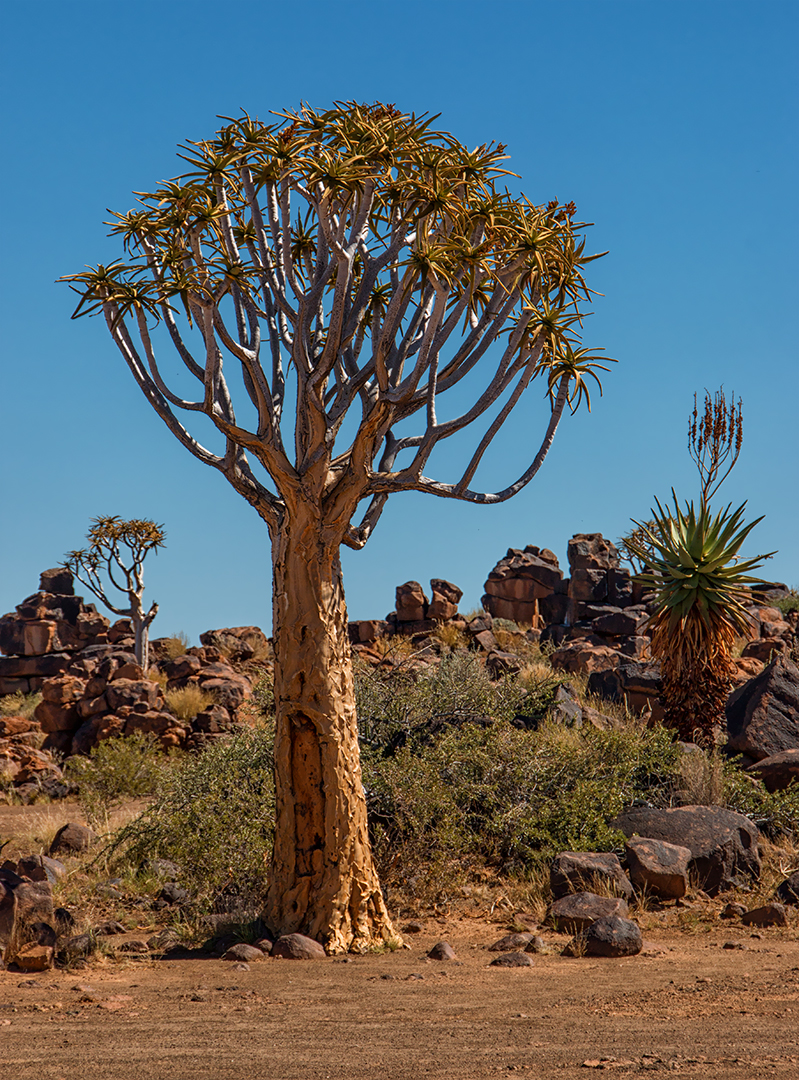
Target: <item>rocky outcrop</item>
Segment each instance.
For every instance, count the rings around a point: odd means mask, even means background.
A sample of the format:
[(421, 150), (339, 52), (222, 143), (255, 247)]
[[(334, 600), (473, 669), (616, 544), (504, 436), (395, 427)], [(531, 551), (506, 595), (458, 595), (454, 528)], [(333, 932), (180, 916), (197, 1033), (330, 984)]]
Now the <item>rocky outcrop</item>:
[(59, 568), (42, 572), (40, 579), (40, 589), (17, 606), (16, 611), (0, 617), (0, 653), (6, 654), (0, 658), (0, 694), (39, 692), (45, 680), (64, 672), (74, 655), (89, 646), (108, 642), (110, 621), (98, 613), (94, 604), (85, 604), (80, 596), (75, 596), (72, 575), (68, 570)]
[(523, 549), (509, 549), (506, 555), (491, 571), (484, 586), (485, 594), (482, 599), (483, 608), (494, 617), (508, 619), (523, 625), (532, 625), (541, 617), (541, 603), (557, 594), (565, 593), (563, 574), (559, 567), (557, 558), (551, 551), (530, 544)]

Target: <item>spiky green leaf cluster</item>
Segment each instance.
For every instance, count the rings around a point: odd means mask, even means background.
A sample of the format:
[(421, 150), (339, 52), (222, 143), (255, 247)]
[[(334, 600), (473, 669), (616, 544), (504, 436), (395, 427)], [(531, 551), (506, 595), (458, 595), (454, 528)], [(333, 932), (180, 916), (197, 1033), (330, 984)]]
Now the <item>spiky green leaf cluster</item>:
[(692, 501), (681, 508), (673, 490), (674, 509), (664, 508), (657, 499), (657, 512), (652, 510), (652, 523), (635, 523), (641, 535), (627, 538), (630, 550), (647, 562), (649, 568), (639, 579), (656, 590), (658, 614), (670, 634), (696, 620), (711, 634), (722, 622), (743, 634), (751, 624), (744, 605), (749, 596), (746, 586), (761, 580), (749, 574), (774, 553), (741, 560), (738, 554), (746, 538), (763, 517), (742, 526), (746, 503), (731, 513), (731, 504), (713, 516), (709, 506), (702, 503), (697, 511)]

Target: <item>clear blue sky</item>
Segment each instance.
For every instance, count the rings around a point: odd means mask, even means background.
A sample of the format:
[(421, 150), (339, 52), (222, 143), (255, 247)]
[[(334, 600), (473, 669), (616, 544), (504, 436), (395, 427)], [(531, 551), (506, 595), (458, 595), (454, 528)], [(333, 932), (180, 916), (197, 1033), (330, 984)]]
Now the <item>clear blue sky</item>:
[[(469, 0), (279, 4), (262, 2), (44, 0), (3, 6), (3, 188), (0, 434), (0, 613), (36, 589), (39, 573), (82, 542), (90, 517), (103, 513), (155, 518), (168, 528), (168, 547), (147, 566), (148, 596), (161, 604), (155, 635), (235, 624), (270, 624), (271, 569), (267, 529), (225, 482), (183, 450), (145, 403), (99, 319), (70, 321), (74, 295), (56, 277), (112, 258), (117, 246), (105, 236), (106, 207), (127, 211), (133, 195), (180, 171), (176, 144), (213, 134), (218, 116), (351, 99), (393, 101), (405, 110), (430, 111), (463, 142), (505, 141), (524, 190), (536, 202), (573, 199), (590, 229), (591, 247), (611, 253), (593, 268), (590, 283), (602, 292), (585, 338), (618, 359), (592, 412), (565, 420), (540, 475), (518, 498), (500, 507), (474, 507), (417, 495), (396, 496), (364, 552), (343, 554), (350, 617), (381, 617), (392, 608), (396, 583), (442, 575), (462, 586), (465, 607), (478, 605), (486, 575), (508, 546), (547, 545), (565, 562), (566, 541), (575, 532), (600, 531), (615, 539), (659, 497), (695, 495), (696, 473), (686, 450), (686, 422), (694, 391), (723, 386), (744, 399), (745, 439), (742, 456), (723, 493), (765, 519), (750, 538), (748, 553), (779, 548), (767, 576), (799, 586), (799, 375), (797, 371), (797, 135), (799, 7), (793, 0), (577, 0), (476, 3)], [(488, 466), (487, 483), (513, 480), (527, 453), (525, 423), (505, 431)]]

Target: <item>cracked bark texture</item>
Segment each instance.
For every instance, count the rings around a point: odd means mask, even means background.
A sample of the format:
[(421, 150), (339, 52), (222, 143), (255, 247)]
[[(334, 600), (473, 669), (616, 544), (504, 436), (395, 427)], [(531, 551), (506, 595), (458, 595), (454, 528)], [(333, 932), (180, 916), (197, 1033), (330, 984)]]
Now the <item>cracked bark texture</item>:
[(325, 542), (317, 513), (307, 507), (281, 529), (273, 543), (276, 735), (275, 752), (277, 824), (265, 918), (270, 928), (279, 933), (301, 932), (322, 942), (329, 953), (361, 950), (396, 937), (385, 905), (368, 838), (366, 805), (361, 776), (353, 677), (338, 545)]

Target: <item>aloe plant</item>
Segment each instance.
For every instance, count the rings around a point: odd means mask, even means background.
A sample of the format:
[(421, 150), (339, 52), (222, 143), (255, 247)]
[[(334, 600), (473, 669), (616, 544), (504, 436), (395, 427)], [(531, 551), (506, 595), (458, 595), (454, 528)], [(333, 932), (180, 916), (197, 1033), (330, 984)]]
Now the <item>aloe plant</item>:
[(762, 518), (743, 525), (746, 502), (732, 513), (732, 504), (714, 515), (703, 498), (697, 511), (691, 501), (682, 510), (673, 489), (674, 509), (664, 508), (659, 501), (649, 523), (635, 523), (638, 529), (626, 540), (632, 552), (648, 565), (638, 579), (656, 590), (656, 609), (650, 620), (652, 654), (661, 660), (666, 724), (677, 729), (682, 738), (710, 744), (722, 718), (734, 671), (733, 652), (736, 638), (749, 630), (752, 621), (745, 607), (750, 595), (747, 586), (761, 579), (749, 575), (774, 552), (740, 561), (739, 552), (746, 538)]

